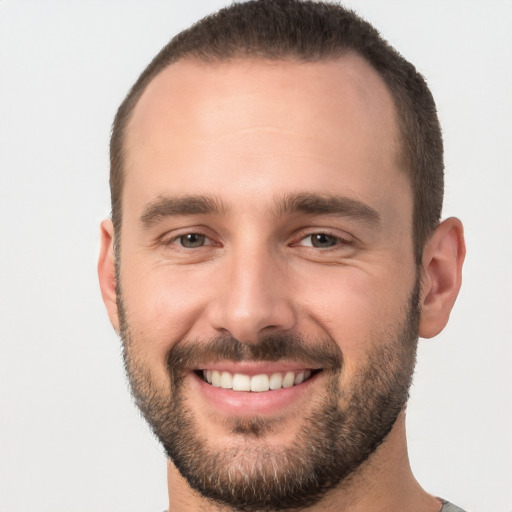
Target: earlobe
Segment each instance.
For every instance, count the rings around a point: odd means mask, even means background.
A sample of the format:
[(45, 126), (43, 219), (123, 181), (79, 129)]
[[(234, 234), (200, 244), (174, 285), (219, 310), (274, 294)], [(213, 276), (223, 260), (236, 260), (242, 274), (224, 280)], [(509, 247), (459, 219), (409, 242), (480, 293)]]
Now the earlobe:
[(440, 333), (446, 325), (461, 286), (462, 274), (462, 267), (465, 255), (465, 246), (462, 223), (457, 218), (448, 218), (439, 225), (426, 245), (423, 254), (420, 304), (421, 312), (419, 327), (419, 337), (430, 338)]
[(101, 240), (100, 253), (98, 263), (98, 275), (102, 295), (107, 311), (110, 320), (116, 332), (119, 332), (119, 324), (117, 304), (116, 285), (115, 259), (114, 248), (114, 235), (112, 221), (106, 218), (101, 224)]

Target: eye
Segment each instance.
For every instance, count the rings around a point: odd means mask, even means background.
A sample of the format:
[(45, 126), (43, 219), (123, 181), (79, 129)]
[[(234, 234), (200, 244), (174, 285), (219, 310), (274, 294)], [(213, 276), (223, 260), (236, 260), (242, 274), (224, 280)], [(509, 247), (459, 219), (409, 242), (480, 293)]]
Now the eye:
[(214, 236), (212, 237), (209, 236), (209, 231), (205, 232), (201, 230), (195, 231), (191, 230), (197, 228), (190, 228), (190, 231), (183, 230), (166, 233), (166, 234), (159, 238), (158, 244), (165, 249), (168, 254), (170, 250), (174, 254), (189, 255), (198, 252), (202, 253), (207, 249), (211, 249), (215, 247), (220, 247), (221, 245)]
[(206, 236), (198, 233), (188, 233), (177, 237), (176, 241), (183, 247), (190, 249), (202, 247), (206, 244), (207, 238)]
[(308, 247), (323, 248), (330, 248), (338, 244), (343, 242), (340, 238), (326, 233), (314, 233), (302, 239), (300, 245)]

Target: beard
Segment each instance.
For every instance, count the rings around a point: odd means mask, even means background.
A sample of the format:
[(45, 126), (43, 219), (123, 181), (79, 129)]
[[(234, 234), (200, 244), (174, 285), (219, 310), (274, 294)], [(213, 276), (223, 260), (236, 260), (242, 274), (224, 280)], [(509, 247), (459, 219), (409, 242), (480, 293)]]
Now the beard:
[[(192, 488), (209, 500), (232, 509), (247, 512), (301, 509), (319, 502), (329, 490), (350, 484), (351, 479), (385, 439), (393, 427), (399, 414), (406, 406), (415, 365), (419, 316), (419, 279), (411, 296), (403, 319), (371, 341), (372, 349), (348, 385), (341, 388), (340, 379), (344, 370), (343, 352), (333, 339), (307, 340), (299, 336), (281, 335), (266, 337), (254, 343), (244, 343), (227, 336), (204, 340), (179, 339), (169, 351), (166, 359), (169, 381), (164, 387), (155, 385), (151, 370), (136, 349), (147, 341), (132, 337), (119, 286), (118, 303), (125, 366), (135, 401), (171, 461)], [(188, 402), (184, 375), (200, 361), (230, 360), (235, 361), (278, 361), (284, 359), (303, 362), (305, 367), (322, 367), (323, 388), (302, 418), (293, 440), (286, 446), (269, 446), (264, 437), (279, 425), (279, 418), (226, 418), (225, 425), (231, 432), (234, 443), (229, 446), (210, 446), (208, 440), (208, 426), (198, 422)]]

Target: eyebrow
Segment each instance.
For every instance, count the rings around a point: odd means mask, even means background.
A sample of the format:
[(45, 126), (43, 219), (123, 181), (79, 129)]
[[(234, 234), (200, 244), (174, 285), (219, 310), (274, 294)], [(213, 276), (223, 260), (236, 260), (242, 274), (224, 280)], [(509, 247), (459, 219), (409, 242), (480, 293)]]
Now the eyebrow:
[(351, 218), (375, 225), (381, 224), (381, 216), (376, 210), (365, 203), (352, 197), (326, 194), (304, 193), (298, 194), (288, 195), (276, 201), (274, 207), (275, 216), (279, 216), (287, 214), (302, 213), (320, 215), (324, 214), (341, 216)]
[[(292, 215), (298, 213), (317, 215), (334, 215), (352, 218), (376, 225), (380, 223), (380, 216), (377, 211), (362, 201), (351, 197), (335, 195), (310, 193), (299, 193), (297, 194), (290, 194), (275, 200), (271, 213), (276, 218), (285, 215)], [(145, 228), (149, 228), (163, 219), (171, 217), (193, 215), (224, 215), (228, 213), (229, 209), (220, 199), (213, 196), (197, 195), (178, 196), (180, 197), (160, 196), (146, 205), (139, 220)]]
[(149, 228), (163, 219), (170, 217), (207, 214), (222, 215), (227, 213), (228, 209), (221, 201), (213, 197), (200, 195), (190, 195), (177, 197), (161, 196), (146, 205), (140, 217), (140, 221), (145, 228)]

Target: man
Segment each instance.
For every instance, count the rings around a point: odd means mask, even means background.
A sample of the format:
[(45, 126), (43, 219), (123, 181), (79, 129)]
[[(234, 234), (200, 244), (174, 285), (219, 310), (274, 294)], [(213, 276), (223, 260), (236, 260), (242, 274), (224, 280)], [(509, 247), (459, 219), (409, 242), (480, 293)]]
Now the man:
[(455, 511), (460, 509), (425, 492), (415, 480), (408, 462), (405, 429), (405, 409), (415, 361), (418, 336), (433, 337), (444, 328), (459, 290), (465, 249), (461, 222), (453, 217), (440, 223), (443, 189), (442, 140), (433, 99), (422, 77), (365, 22), (339, 6), (313, 2), (263, 0), (232, 5), (176, 36), (143, 72), (117, 112), (111, 140), (112, 219), (103, 222), (99, 274), (103, 297), (113, 326), (122, 336), (126, 368), (135, 400), (168, 454), (169, 511), (197, 510)]

